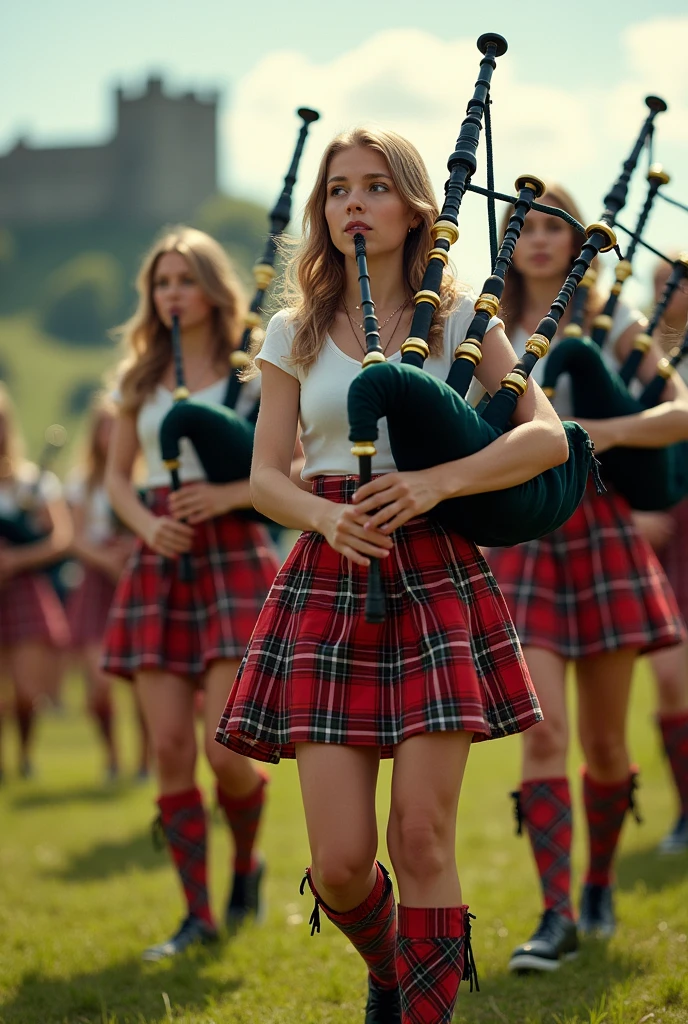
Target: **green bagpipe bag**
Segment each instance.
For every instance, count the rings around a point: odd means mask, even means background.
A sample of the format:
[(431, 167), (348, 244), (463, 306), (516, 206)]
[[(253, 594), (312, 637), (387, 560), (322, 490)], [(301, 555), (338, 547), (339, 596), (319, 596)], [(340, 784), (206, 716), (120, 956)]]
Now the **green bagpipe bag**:
[[(351, 439), (378, 437), (377, 420), (386, 416), (393, 459), (400, 472), (422, 470), (466, 457), (479, 451), (505, 432), (493, 426), (446, 383), (413, 366), (386, 362), (369, 366), (360, 373), (350, 387), (348, 403)], [(592, 443), (586, 431), (576, 423), (564, 422), (569, 451), (568, 461), (546, 471), (527, 482), (500, 490), (445, 500), (428, 513), (448, 528), (483, 546), (508, 546), (539, 538), (557, 529), (570, 518), (582, 499), (590, 470), (596, 470)]]
[[(570, 374), (574, 415), (581, 418), (600, 419), (630, 415), (645, 411), (639, 400), (632, 396), (618, 374), (605, 363), (600, 348), (587, 337), (565, 337), (550, 350), (544, 369), (543, 388), (548, 395), (553, 393), (561, 373)], [(619, 447), (608, 450), (599, 456), (602, 479), (626, 499), (632, 508), (645, 511), (657, 511), (670, 508), (688, 495), (688, 443), (681, 442), (661, 448), (641, 448)]]
[(210, 483), (226, 483), (248, 478), (250, 473), (255, 427), (255, 423), (243, 418), (227, 406), (208, 403), (192, 398), (187, 398), (177, 402), (167, 413), (161, 425), (159, 434), (162, 458), (166, 463), (179, 457), (179, 440), (184, 437), (191, 441)]

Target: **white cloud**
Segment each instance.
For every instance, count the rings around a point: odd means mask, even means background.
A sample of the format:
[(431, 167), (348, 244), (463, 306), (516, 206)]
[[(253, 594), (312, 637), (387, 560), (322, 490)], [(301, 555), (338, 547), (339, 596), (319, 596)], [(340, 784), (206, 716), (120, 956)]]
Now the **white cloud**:
[[(423, 154), (438, 194), (442, 195), (446, 166), (477, 77), (480, 56), (473, 39), (446, 40), (421, 30), (407, 29), (381, 32), (329, 62), (314, 63), (295, 51), (268, 53), (237, 85), (226, 117), (232, 190), (270, 202), (278, 193), (292, 151), (299, 123), (293, 112), (300, 105), (311, 105), (322, 111), (322, 120), (312, 127), (295, 194), (295, 227), (325, 144), (339, 130), (361, 123), (381, 123), (409, 137)], [(512, 49), (498, 61), (493, 77), (493, 121), (498, 189), (510, 190), (515, 176), (525, 171), (567, 183), (595, 219), (601, 209), (601, 197), (612, 182), (600, 176), (616, 175), (646, 112), (642, 97), (649, 92), (665, 94), (671, 110), (658, 123), (657, 152), (663, 142), (678, 168), (688, 166), (688, 17), (656, 18), (628, 27), (618, 39), (625, 58), (625, 75), (615, 88), (601, 92), (594, 82), (585, 89), (575, 82), (554, 82), (546, 89), (529, 81), (528, 56)], [(453, 255), (459, 267), (467, 261), (466, 240), (472, 240), (471, 266), (487, 265), (483, 203), (468, 195), (463, 209), (462, 238)], [(688, 196), (688, 174), (676, 177), (674, 194)], [(484, 147), (481, 143), (476, 183), (484, 183)]]

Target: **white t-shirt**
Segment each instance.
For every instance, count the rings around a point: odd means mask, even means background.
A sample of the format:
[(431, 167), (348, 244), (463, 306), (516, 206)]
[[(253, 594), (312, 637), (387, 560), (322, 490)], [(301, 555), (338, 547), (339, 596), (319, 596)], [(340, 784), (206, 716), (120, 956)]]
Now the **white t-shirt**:
[[(609, 368), (618, 371), (621, 365), (613, 352), (617, 339), (634, 323), (644, 319), (642, 313), (619, 302), (616, 307), (611, 326), (601, 350), (603, 360)], [(571, 388), (571, 378), (569, 374), (562, 374), (558, 380), (553, 405), (560, 419), (570, 419), (574, 416)], [(509, 338), (513, 347), (519, 358), (523, 356), (529, 335), (520, 325), (509, 330)], [(537, 361), (531, 373), (531, 378), (542, 387), (547, 355)], [(467, 397), (471, 404), (476, 405), (485, 393), (485, 389), (474, 380)], [(550, 350), (556, 346), (562, 335), (558, 333), (553, 340)], [(642, 389), (638, 385), (637, 392)]]
[(70, 477), (65, 486), (65, 496), (69, 504), (73, 506), (83, 506), (85, 521), (85, 534), (88, 542), (95, 545), (101, 545), (108, 541), (113, 535), (113, 516), (106, 490), (103, 484), (98, 484), (89, 491), (86, 482), (81, 474), (75, 474)]
[[(170, 473), (161, 459), (159, 432), (164, 417), (174, 404), (173, 392), (159, 383), (154, 392), (142, 403), (137, 416), (137, 434), (146, 466), (147, 473), (143, 486), (147, 488), (170, 486)], [(182, 483), (207, 479), (206, 475), (192, 443), (183, 437), (180, 444), (180, 463), (179, 476)], [(235, 410), (239, 416), (250, 414), (260, 394), (260, 382), (258, 377), (242, 386)], [(192, 397), (210, 404), (222, 405), (227, 387), (227, 378), (223, 378), (204, 388), (193, 393)], [(121, 393), (116, 389), (111, 396), (117, 403), (121, 402)]]
[[(300, 410), (301, 436), (305, 457), (302, 479), (309, 480), (321, 475), (357, 475), (359, 470), (358, 459), (351, 454), (347, 402), (349, 387), (361, 370), (361, 362), (340, 350), (328, 334), (315, 362), (307, 371), (288, 362), (296, 328), (289, 316), (289, 310), (282, 310), (271, 319), (256, 363), (269, 362), (296, 378), (300, 384)], [(475, 295), (465, 294), (459, 301), (456, 308), (445, 321), (444, 350), (441, 356), (427, 358), (424, 369), (437, 379), (446, 380), (457, 346), (464, 340), (474, 314)], [(373, 460), (373, 472), (378, 473), (393, 472), (396, 468), (391, 452), (386, 419), (379, 421), (379, 437), (375, 444), (377, 454)], [(388, 357), (390, 362), (401, 362), (401, 353), (397, 352)], [(495, 317), (489, 321), (488, 330), (503, 322)]]

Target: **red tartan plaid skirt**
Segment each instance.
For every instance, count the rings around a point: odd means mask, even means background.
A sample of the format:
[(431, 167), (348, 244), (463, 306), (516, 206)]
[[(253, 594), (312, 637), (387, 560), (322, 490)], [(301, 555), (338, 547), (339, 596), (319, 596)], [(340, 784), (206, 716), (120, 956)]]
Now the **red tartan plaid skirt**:
[(647, 541), (636, 530), (627, 501), (611, 491), (598, 496), (590, 484), (580, 505), (564, 526), (546, 537), (511, 548), (493, 549), (487, 556), (508, 605), (522, 645), (546, 648), (569, 660), (624, 648), (638, 648), (643, 653), (682, 642), (686, 631), (675, 600), (657, 558)]
[(675, 596), (680, 611), (684, 619), (688, 622), (688, 498), (669, 512), (674, 522), (674, 533), (665, 547), (661, 550), (659, 557)]
[[(349, 563), (317, 533), (303, 532), (280, 571), (260, 615), (216, 734), (216, 740), (236, 751), (267, 762), (295, 756), (295, 743), (312, 742), (381, 747), (382, 757), (392, 756), (394, 746), (413, 735), (438, 731), (470, 731), (480, 740), (522, 731), (542, 719), (538, 704), (508, 611), (490, 570), (474, 544), (421, 516), (394, 532), (395, 548), (380, 566), (389, 612), (383, 625), (366, 624), (363, 612), (368, 570)], [(314, 492), (334, 502), (349, 502), (358, 484), (358, 477), (319, 477), (314, 483)]]
[[(103, 670), (130, 680), (140, 670), (163, 670), (185, 677), (201, 677), (215, 660), (242, 658), (257, 617), (280, 564), (264, 527), (230, 513), (196, 525), (191, 558), (195, 578), (189, 583), (180, 581), (177, 563), (154, 552), (139, 540), (116, 588), (104, 640)], [(156, 515), (167, 514), (168, 488), (149, 491), (149, 506)]]
[(76, 650), (102, 643), (115, 592), (116, 584), (106, 574), (91, 566), (83, 566), (83, 579), (77, 588), (73, 591), (68, 600), (67, 609), (71, 640), (71, 646)]
[(28, 642), (40, 642), (54, 648), (66, 648), (69, 644), (69, 628), (63, 608), (48, 579), (39, 573), (22, 573), (11, 579), (0, 589), (0, 648), (7, 648)]

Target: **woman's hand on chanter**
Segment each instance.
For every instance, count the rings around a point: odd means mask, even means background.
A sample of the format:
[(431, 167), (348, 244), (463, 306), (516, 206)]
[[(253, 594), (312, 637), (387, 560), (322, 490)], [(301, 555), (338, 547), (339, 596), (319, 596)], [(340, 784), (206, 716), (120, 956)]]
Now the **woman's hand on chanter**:
[(168, 497), (168, 507), (173, 517), (177, 520), (183, 520), (191, 524), (197, 524), (221, 515), (231, 510), (233, 506), (231, 500), (230, 490), (232, 485), (218, 485), (205, 482), (199, 482), (184, 485), (177, 491), (171, 491)]
[(367, 517), (354, 506), (332, 502), (320, 531), (332, 548), (355, 563), (364, 566), (369, 566), (371, 557), (384, 558), (388, 556), (393, 545), (392, 540), (379, 531), (367, 529)]
[(157, 553), (165, 557), (172, 558), (189, 551), (192, 546), (194, 535), (193, 529), (185, 523), (178, 522), (170, 517), (153, 517), (150, 523), (144, 539), (147, 546)]
[(373, 530), (386, 534), (390, 534), (399, 527), (410, 520), (429, 511), (446, 496), (439, 489), (438, 475), (432, 470), (388, 473), (376, 478), (358, 489), (354, 494), (353, 501), (359, 512), (372, 513), (364, 524), (366, 532)]

